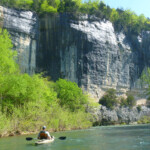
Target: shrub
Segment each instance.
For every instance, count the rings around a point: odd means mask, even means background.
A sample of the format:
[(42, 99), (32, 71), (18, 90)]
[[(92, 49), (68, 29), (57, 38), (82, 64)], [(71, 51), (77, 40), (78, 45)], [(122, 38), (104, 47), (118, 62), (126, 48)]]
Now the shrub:
[(54, 13), (58, 12), (57, 11), (57, 8), (52, 7), (54, 6), (49, 5), (47, 0), (43, 0), (45, 1), (41, 4), (41, 12)]
[(136, 103), (135, 99), (133, 95), (129, 94), (127, 97), (127, 106), (129, 106), (131, 108), (136, 105)]
[(127, 106), (127, 100), (123, 97), (121, 97), (120, 100), (120, 106)]
[[(15, 60), (16, 52), (12, 51), (12, 47), (13, 47), (12, 43), (10, 39), (10, 35), (8, 34), (7, 30), (2, 30), (0, 27), (0, 76), (4, 75), (5, 74), (11, 74), (16, 72), (18, 68), (17, 69), (17, 65), (14, 60)], [(1, 84), (1, 80), (0, 82)]]
[(87, 95), (83, 94), (82, 90), (78, 86), (75, 82), (68, 81), (64, 79), (58, 79), (60, 80), (56, 81), (56, 90), (58, 94), (59, 102), (60, 105), (63, 106), (67, 107), (68, 108), (72, 111), (76, 111), (74, 110), (79, 109), (85, 108), (82, 106), (87, 103), (88, 99)]
[(142, 110), (141, 105), (138, 105), (137, 108), (138, 112), (140, 112)]
[(0, 136), (2, 136), (4, 132), (5, 134), (10, 128), (10, 120), (8, 119), (7, 118), (5, 114), (1, 113), (1, 109), (0, 112)]
[(79, 8), (81, 4), (81, 0), (61, 0), (59, 6), (58, 7), (58, 11), (61, 12), (74, 12), (78, 11)]
[(150, 116), (143, 116), (142, 118), (138, 120), (138, 124), (146, 124), (150, 123)]
[(54, 131), (59, 131), (75, 129), (82, 128), (86, 128), (91, 126), (92, 124), (90, 120), (91, 117), (90, 114), (86, 113), (82, 111), (70, 112), (70, 110), (65, 108), (59, 107), (61, 106), (56, 103), (55, 106), (53, 103), (50, 108), (49, 106), (48, 108), (47, 104), (42, 101), (37, 101), (39, 102), (31, 102), (27, 104), (26, 105), (24, 108), (20, 109), (15, 109), (13, 114), (11, 117), (11, 130), (15, 131), (17, 128), (17, 130), (25, 132), (38, 131), (43, 124), (46, 125), (49, 130)]
[(118, 100), (117, 102), (116, 90), (114, 89), (110, 89), (108, 90), (107, 90), (105, 94), (99, 101), (99, 103), (107, 107), (108, 108), (113, 109), (114, 107), (115, 105), (116, 107)]
[[(136, 105), (136, 102), (133, 95), (129, 94), (127, 94), (127, 98), (125, 99), (124, 97), (120, 97), (120, 106), (130, 107), (131, 108)], [(140, 108), (139, 107), (139, 109), (140, 109)]]

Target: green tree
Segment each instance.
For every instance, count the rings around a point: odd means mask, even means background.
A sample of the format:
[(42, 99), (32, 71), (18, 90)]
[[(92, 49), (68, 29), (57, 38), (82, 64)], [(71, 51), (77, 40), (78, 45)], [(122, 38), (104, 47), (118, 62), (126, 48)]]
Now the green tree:
[(147, 20), (144, 15), (145, 14), (141, 14), (138, 19), (139, 19), (139, 23), (143, 25), (145, 24)]
[(61, 0), (58, 11), (61, 12), (75, 12), (79, 9), (81, 4), (81, 0)]
[(27, 10), (32, 8), (33, 2), (33, 0), (15, 0), (14, 6), (18, 7), (16, 8), (26, 9), (27, 9)]
[(119, 18), (119, 14), (116, 10), (116, 9), (113, 8), (111, 12), (110, 19), (113, 23), (114, 22), (118, 20)]
[(134, 97), (131, 93), (127, 93), (127, 98), (121, 97), (120, 98), (120, 106), (128, 107), (131, 108), (136, 105), (136, 102)]
[(78, 86), (75, 82), (68, 81), (64, 79), (58, 79), (60, 80), (56, 81), (56, 90), (58, 94), (59, 102), (60, 105), (63, 106), (67, 107), (68, 108), (72, 111), (76, 111), (75, 110), (84, 108), (84, 106), (83, 105), (87, 103), (87, 97)]
[(0, 65), (1, 63), (0, 68), (0, 74), (1, 76), (6, 74), (7, 72), (7, 74), (16, 72), (18, 68), (17, 69), (17, 65), (14, 60), (15, 60), (16, 54), (18, 54), (14, 51), (12, 51), (12, 47), (13, 47), (12, 43), (10, 39), (10, 36), (6, 30), (2, 30), (0, 27)]
[(150, 68), (147, 68), (147, 69), (143, 71), (141, 78), (143, 82), (143, 88), (144, 86), (146, 96), (148, 96), (148, 100), (150, 100)]
[(51, 5), (49, 5), (48, 0), (44, 0), (44, 1), (41, 5), (41, 12), (52, 13), (56, 13), (57, 12), (57, 8), (56, 8)]
[(6, 110), (7, 108), (7, 112), (12, 113), (13, 109), (13, 107), (21, 107), (25, 104), (29, 102), (34, 102), (42, 100), (46, 102), (49, 106), (57, 99), (57, 95), (51, 87), (50, 89), (49, 83), (45, 77), (45, 79), (38, 75), (29, 76), (28, 74), (15, 74), (13, 75), (6, 75), (4, 79), (4, 83), (2, 88), (1, 90), (1, 94), (3, 98), (2, 106), (4, 111), (4, 109)]
[(33, 10), (36, 10), (34, 11), (39, 12), (40, 11), (40, 7), (41, 3), (42, 0), (33, 0)]
[(92, 14), (98, 10), (100, 1), (98, 0), (89, 0), (89, 1), (82, 4), (80, 8), (80, 10), (83, 14), (84, 13)]
[(128, 94), (127, 97), (126, 102), (127, 100), (127, 106), (129, 106), (131, 108), (136, 105), (136, 102), (134, 96), (130, 94)]
[(108, 89), (104, 95), (99, 101), (99, 103), (107, 107), (108, 108), (113, 109), (115, 105), (116, 106), (118, 102), (117, 100), (116, 91), (115, 89)]
[(126, 107), (127, 106), (127, 102), (126, 98), (122, 97), (120, 97), (120, 106), (125, 106)]
[(145, 30), (150, 31), (150, 19), (147, 19), (146, 23), (145, 24)]
[(17, 65), (14, 60), (15, 60), (16, 53), (13, 51), (12, 50), (13, 45), (12, 45), (9, 34), (8, 33), (6, 30), (2, 30), (0, 27), (0, 65), (1, 63), (0, 68), (0, 103), (2, 107), (3, 98), (3, 94), (5, 83), (6, 76), (8, 76), (12, 74), (16, 74), (14, 73), (18, 72), (18, 68)]

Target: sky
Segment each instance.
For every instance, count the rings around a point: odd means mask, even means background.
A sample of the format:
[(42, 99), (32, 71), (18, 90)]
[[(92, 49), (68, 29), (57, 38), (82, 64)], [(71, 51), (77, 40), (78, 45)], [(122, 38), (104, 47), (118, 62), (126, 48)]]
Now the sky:
[[(150, 0), (103, 0), (105, 3), (106, 4), (110, 6), (112, 8), (122, 8), (126, 10), (126, 9), (130, 9), (130, 10), (135, 12), (137, 15), (143, 14), (146, 16), (144, 17), (149, 17), (150, 19)], [(89, 1), (87, 0), (82, 0), (85, 1)]]

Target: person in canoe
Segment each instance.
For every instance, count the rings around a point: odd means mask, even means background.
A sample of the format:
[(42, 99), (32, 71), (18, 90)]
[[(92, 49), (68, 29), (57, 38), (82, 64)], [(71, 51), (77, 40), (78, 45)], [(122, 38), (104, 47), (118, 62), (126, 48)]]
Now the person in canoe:
[(51, 139), (50, 133), (47, 131), (46, 130), (46, 126), (43, 126), (42, 129), (42, 131), (40, 131), (37, 138), (40, 139)]

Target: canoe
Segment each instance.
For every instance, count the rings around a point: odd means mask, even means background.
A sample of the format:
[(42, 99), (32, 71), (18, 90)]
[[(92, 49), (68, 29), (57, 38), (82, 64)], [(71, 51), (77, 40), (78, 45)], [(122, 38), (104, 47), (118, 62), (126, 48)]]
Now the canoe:
[(50, 139), (45, 139), (39, 140), (34, 143), (37, 145), (43, 144), (52, 143), (54, 140), (54, 136)]

